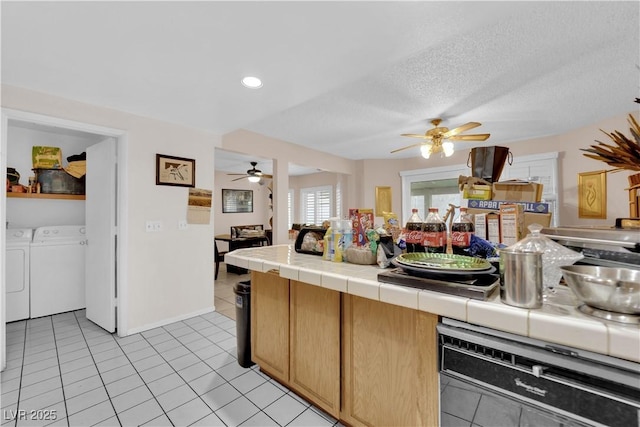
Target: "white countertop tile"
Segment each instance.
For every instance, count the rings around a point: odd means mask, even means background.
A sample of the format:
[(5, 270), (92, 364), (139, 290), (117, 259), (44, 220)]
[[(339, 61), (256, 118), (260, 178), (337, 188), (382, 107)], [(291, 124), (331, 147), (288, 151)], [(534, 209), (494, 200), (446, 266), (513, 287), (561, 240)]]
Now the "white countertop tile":
[(379, 285), (379, 293), (380, 301), (417, 310), (418, 308), (418, 289), (406, 287), (401, 287), (383, 283)]
[(594, 318), (581, 313), (576, 309), (577, 303), (571, 291), (565, 287), (558, 287), (558, 293), (547, 300), (541, 309), (530, 310), (509, 306), (501, 302), (497, 291), (487, 302), (432, 291), (418, 290), (377, 281), (377, 274), (383, 270), (376, 266), (367, 266), (327, 261), (318, 256), (296, 253), (291, 244), (240, 249), (225, 255), (225, 263), (258, 271), (279, 270), (280, 276), (371, 299), (412, 308), (542, 340), (640, 362), (640, 325), (623, 325), (613, 322)]
[(336, 273), (323, 272), (321, 279), (321, 286), (326, 288), (345, 293), (347, 292), (347, 283), (348, 277), (343, 275), (335, 274)]
[(311, 269), (306, 267), (300, 267), (299, 272), (299, 281), (306, 283), (311, 284), (318, 286), (322, 286), (322, 273), (316, 270)]
[(280, 267), (281, 264), (270, 261), (264, 261), (263, 263), (263, 267), (262, 272), (268, 272), (274, 270), (279, 271)]
[(499, 297), (494, 294), (493, 298), (487, 301), (471, 300), (467, 301), (467, 322), (489, 327), (508, 332), (510, 332), (525, 336), (528, 334), (528, 320), (529, 310), (507, 305), (501, 302)]
[(264, 262), (262, 260), (250, 259), (249, 260), (248, 269), (255, 271), (263, 271), (263, 266)]
[(640, 363), (640, 332), (637, 327), (633, 325), (614, 324), (610, 321), (607, 325), (609, 341), (609, 355), (633, 361)]
[(280, 276), (291, 280), (299, 280), (299, 267), (295, 266), (287, 265), (284, 265), (284, 264), (280, 266)]
[(446, 294), (433, 291), (423, 290), (419, 292), (418, 299), (418, 308), (419, 310), (463, 321), (467, 321), (467, 303), (470, 299)]
[(591, 319), (574, 310), (567, 310), (561, 307), (555, 313), (548, 309), (544, 310), (531, 311), (529, 318), (529, 336), (533, 338), (583, 349), (604, 354), (608, 354), (608, 338), (607, 327), (600, 321)]
[(358, 296), (374, 300), (379, 300), (380, 296), (380, 284), (376, 282), (370, 280), (350, 277), (347, 281), (347, 293)]

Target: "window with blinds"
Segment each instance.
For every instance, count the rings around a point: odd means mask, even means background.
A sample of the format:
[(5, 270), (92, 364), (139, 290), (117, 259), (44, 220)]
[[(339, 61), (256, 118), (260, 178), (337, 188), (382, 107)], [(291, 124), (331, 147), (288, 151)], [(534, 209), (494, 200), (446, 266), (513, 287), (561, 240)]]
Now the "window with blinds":
[(287, 208), (288, 222), (288, 229), (290, 230), (292, 229), (293, 219), (294, 196), (294, 190), (289, 188), (288, 193), (288, 204)]
[(333, 211), (333, 191), (331, 186), (323, 186), (321, 187), (306, 188), (300, 190), (301, 198), (301, 210), (303, 223), (307, 224), (322, 225), (322, 222), (330, 218)]

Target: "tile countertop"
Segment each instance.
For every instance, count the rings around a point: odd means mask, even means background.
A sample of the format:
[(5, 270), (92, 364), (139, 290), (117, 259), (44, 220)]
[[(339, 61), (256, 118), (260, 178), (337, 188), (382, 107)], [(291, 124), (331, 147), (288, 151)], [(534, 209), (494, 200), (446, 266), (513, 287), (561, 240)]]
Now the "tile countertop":
[(266, 272), (274, 269), (279, 271), (280, 276), (354, 295), (427, 312), (520, 335), (612, 356), (640, 363), (640, 325), (629, 325), (593, 318), (578, 311), (576, 299), (568, 288), (560, 287), (556, 295), (540, 309), (523, 309), (503, 304), (500, 300), (499, 291), (494, 292), (488, 301), (483, 301), (431, 291), (377, 282), (377, 274), (382, 270), (376, 266), (367, 266), (326, 261), (319, 256), (296, 253), (292, 245), (278, 245), (235, 250), (225, 255), (225, 263), (255, 271)]

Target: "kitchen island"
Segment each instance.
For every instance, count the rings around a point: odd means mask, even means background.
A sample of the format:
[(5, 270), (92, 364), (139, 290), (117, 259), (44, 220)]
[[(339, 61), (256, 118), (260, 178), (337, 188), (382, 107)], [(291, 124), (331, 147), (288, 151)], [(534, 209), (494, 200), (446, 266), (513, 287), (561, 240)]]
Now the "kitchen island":
[(252, 357), (262, 370), (337, 418), (353, 425), (438, 425), (438, 379), (436, 325), (441, 316), (541, 340), (640, 363), (640, 327), (599, 320), (580, 313), (570, 291), (562, 287), (550, 302), (535, 310), (522, 309), (502, 304), (497, 291), (486, 301), (377, 282), (378, 267), (328, 262), (317, 256), (296, 253), (291, 244), (238, 250), (226, 255), (225, 262), (252, 271)]

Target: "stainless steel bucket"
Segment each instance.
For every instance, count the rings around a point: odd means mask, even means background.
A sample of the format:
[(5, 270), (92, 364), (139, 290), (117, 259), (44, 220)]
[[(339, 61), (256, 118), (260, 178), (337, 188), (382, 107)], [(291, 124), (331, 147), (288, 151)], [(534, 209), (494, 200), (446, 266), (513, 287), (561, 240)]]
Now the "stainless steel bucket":
[(522, 308), (540, 308), (542, 304), (543, 276), (542, 269), (543, 264), (541, 252), (528, 252), (514, 251), (507, 249), (503, 249), (499, 251), (500, 255), (499, 272), (500, 270), (500, 296), (503, 303)]

